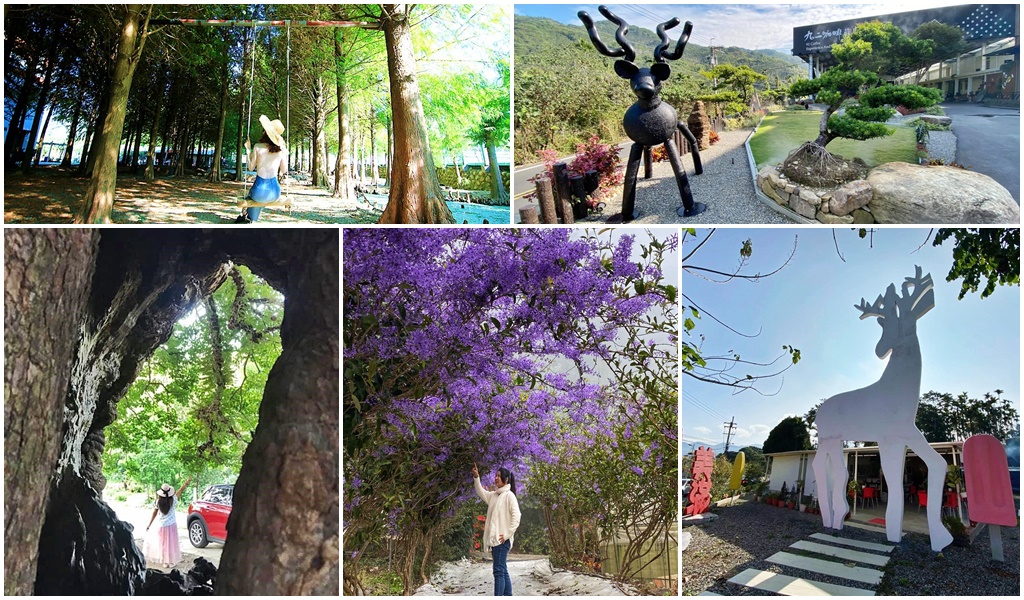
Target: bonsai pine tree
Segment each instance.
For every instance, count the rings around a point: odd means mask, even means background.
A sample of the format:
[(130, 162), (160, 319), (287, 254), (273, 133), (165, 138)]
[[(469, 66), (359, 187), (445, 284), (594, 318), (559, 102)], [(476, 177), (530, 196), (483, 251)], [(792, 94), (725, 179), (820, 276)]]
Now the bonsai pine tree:
[(908, 37), (892, 24), (874, 22), (861, 24), (838, 44), (832, 45), (832, 52), (839, 64), (827, 70), (817, 79), (796, 81), (790, 88), (790, 94), (795, 97), (815, 95), (817, 102), (827, 105), (820, 123), (818, 137), (805, 145), (787, 159), (787, 166), (794, 160), (810, 153), (823, 167), (833, 162), (825, 147), (836, 138), (864, 140), (890, 135), (895, 131), (884, 124), (896, 112), (894, 107), (916, 110), (937, 104), (942, 99), (940, 90), (910, 85), (902, 86), (883, 84), (880, 76), (890, 78), (912, 69), (932, 48), (932, 42)]

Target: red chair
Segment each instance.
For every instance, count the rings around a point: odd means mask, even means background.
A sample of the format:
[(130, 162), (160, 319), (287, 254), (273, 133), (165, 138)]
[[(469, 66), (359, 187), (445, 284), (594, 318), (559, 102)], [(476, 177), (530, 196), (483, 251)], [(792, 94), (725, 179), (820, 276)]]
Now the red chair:
[(873, 504), (876, 508), (878, 504), (878, 492), (877, 488), (871, 487), (864, 487), (863, 490), (863, 504), (865, 507), (870, 500)]
[(917, 499), (917, 486), (913, 484), (910, 484), (907, 493), (907, 499), (912, 502)]
[(959, 501), (958, 496), (956, 492), (950, 492), (945, 495), (945, 499), (942, 506), (944, 513), (945, 509), (949, 509), (951, 516), (958, 509), (959, 505)]
[(920, 512), (920, 509), (927, 506), (927, 491), (923, 490), (917, 490), (918, 505), (919, 504), (918, 508), (918, 512)]

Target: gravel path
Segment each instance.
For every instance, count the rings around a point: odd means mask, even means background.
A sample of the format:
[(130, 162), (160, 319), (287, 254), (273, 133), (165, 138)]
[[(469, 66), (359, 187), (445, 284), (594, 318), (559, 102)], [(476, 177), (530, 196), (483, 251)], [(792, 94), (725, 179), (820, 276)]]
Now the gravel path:
[(951, 131), (940, 131), (939, 130), (929, 132), (927, 145), (928, 151), (930, 157), (940, 159), (947, 164), (954, 162), (956, 157), (957, 141), (956, 135)]
[[(729, 578), (746, 569), (751, 568), (847, 586), (871, 589), (870, 585), (768, 563), (764, 559), (817, 532), (832, 533), (821, 525), (821, 515), (810, 515), (757, 503), (747, 503), (717, 510), (721, 518), (708, 524), (686, 528), (694, 534), (691, 544), (683, 553), (681, 569), (683, 595), (695, 595), (705, 590), (724, 595), (775, 595), (727, 583)], [(891, 554), (892, 558), (878, 587), (878, 595), (1019, 595), (1019, 529), (1002, 528), (1006, 563), (992, 563), (989, 559), (987, 534), (983, 532), (969, 549), (949, 547), (940, 557), (931, 552), (927, 536), (910, 532)], [(839, 537), (886, 544), (883, 534), (846, 527), (839, 533)]]
[[(681, 202), (674, 174), (668, 161), (654, 163), (652, 180), (644, 180), (642, 164), (638, 176), (636, 207), (641, 217), (631, 223), (640, 224), (663, 223), (678, 223), (688, 225), (711, 224), (793, 224), (790, 220), (769, 208), (756, 198), (744, 146), (749, 130), (721, 132), (720, 141), (700, 153), (704, 171), (701, 176), (693, 176), (693, 164), (690, 154), (682, 156), (695, 201), (705, 203), (709, 208), (699, 216), (683, 219), (675, 213)], [(614, 188), (613, 199), (606, 207), (603, 213), (579, 222), (603, 222), (610, 216), (621, 212), (622, 185)]]
[[(637, 595), (637, 591), (632, 587), (616, 583), (607, 578), (560, 570), (553, 570), (547, 558), (515, 560), (511, 555), (507, 563), (515, 596), (612, 596)], [(413, 596), (488, 596), (493, 595), (494, 583), (491, 561), (463, 560), (445, 563), (431, 579), (431, 583), (418, 587)]]

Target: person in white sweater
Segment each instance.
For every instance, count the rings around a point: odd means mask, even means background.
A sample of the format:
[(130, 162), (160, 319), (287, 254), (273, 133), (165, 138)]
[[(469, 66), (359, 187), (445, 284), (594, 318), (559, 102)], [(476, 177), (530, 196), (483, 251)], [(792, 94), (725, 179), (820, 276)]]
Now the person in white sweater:
[(477, 466), (475, 462), (472, 470), (476, 495), (488, 505), (483, 535), (483, 544), (492, 552), (495, 596), (512, 596), (512, 586), (507, 567), (507, 557), (512, 545), (515, 532), (520, 524), (521, 514), (515, 493), (516, 489), (514, 476), (507, 468), (501, 468), (495, 473), (494, 491), (487, 491), (481, 484)]

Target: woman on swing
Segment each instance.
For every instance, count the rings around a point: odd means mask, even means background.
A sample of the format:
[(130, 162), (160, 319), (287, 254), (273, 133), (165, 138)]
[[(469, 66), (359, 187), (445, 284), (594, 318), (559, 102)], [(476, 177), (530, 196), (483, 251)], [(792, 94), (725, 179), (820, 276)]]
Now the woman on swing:
[[(288, 166), (286, 144), (282, 135), (285, 130), (283, 123), (278, 119), (271, 121), (266, 115), (261, 115), (259, 119), (265, 133), (251, 150), (249, 140), (245, 143), (248, 159), (248, 169), (256, 171), (256, 179), (247, 196), (248, 200), (259, 203), (268, 203), (278, 200), (281, 195), (281, 190), (277, 177), (286, 174)], [(236, 219), (236, 223), (248, 223), (257, 221), (262, 209), (258, 207), (246, 208), (241, 215)]]

